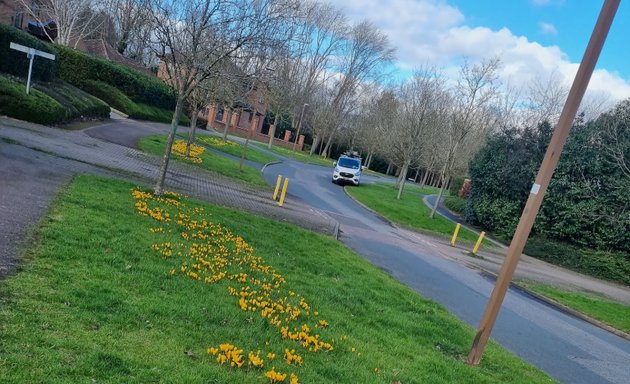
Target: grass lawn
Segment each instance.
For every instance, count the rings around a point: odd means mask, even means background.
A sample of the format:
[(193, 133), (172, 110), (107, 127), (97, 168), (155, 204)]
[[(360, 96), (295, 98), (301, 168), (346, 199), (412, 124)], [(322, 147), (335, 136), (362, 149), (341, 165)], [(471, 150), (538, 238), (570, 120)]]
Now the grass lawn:
[(561, 289), (552, 286), (531, 282), (520, 282), (526, 287), (537, 293), (552, 299), (571, 308), (587, 315), (624, 332), (630, 333), (630, 306), (585, 294)]
[[(196, 140), (197, 142), (215, 149), (238, 157), (242, 156), (242, 152), (244, 145), (240, 143), (231, 140), (225, 141), (218, 137), (205, 135), (196, 135)], [(264, 152), (259, 151), (257, 146), (253, 145), (251, 140), (246, 155), (246, 159), (259, 163), (264, 164), (277, 160), (277, 158)]]
[[(317, 155), (310, 156), (307, 152), (299, 151), (293, 151), (289, 149), (277, 146), (274, 146), (269, 150), (277, 154), (305, 163), (320, 165), (330, 167), (332, 168), (334, 160), (329, 159), (325, 159)], [(262, 143), (256, 142), (254, 145), (267, 150), (267, 145)]]
[[(133, 192), (131, 183), (80, 175), (65, 189), (44, 220), (18, 274), (0, 282), (0, 382), (95, 382), (270, 383), (264, 372), (271, 371), (297, 375), (301, 383), (550, 383), (552, 379), (494, 343), (489, 344), (480, 367), (471, 367), (463, 362), (475, 331), (451, 315), (438, 304), (426, 300), (330, 238), (285, 224), (175, 196), (157, 202), (149, 193)], [(291, 338), (303, 339), (308, 347), (321, 346), (315, 353)], [(247, 360), (260, 364), (262, 358), (264, 367), (248, 366)], [(242, 354), (230, 350), (233, 344), (243, 350)], [(217, 363), (226, 356), (230, 352), (227, 365)]]
[[(436, 189), (432, 187), (420, 187), (412, 185), (406, 186), (400, 201), (396, 199), (397, 191), (394, 185), (378, 183), (376, 184), (365, 184), (358, 188), (345, 188), (351, 196), (393, 222), (406, 227), (436, 234), (450, 238), (454, 232), (455, 224), (436, 213), (434, 220), (429, 218), (431, 210), (422, 200), (421, 194), (434, 194)], [(457, 241), (475, 242), (479, 236), (464, 228), (460, 228)], [(490, 245), (484, 239), (484, 245)]]
[[(269, 187), (268, 185), (258, 170), (250, 166), (244, 165), (242, 170), (239, 170), (239, 162), (231, 159), (226, 158), (208, 151), (204, 151), (200, 156), (202, 163), (194, 163), (184, 157), (173, 154), (171, 158), (180, 161), (197, 166), (209, 171), (242, 181), (257, 187)], [(138, 145), (141, 150), (157, 155), (163, 155), (166, 141), (166, 136), (162, 135), (153, 135), (142, 138), (139, 142)]]

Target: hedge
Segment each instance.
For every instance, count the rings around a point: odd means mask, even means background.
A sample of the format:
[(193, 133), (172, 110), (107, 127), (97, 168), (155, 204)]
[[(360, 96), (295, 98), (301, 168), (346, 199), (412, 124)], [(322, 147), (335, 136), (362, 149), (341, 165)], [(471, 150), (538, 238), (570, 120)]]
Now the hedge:
[[(112, 107), (126, 114), (135, 119), (155, 121), (158, 122), (170, 123), (173, 115), (173, 110), (162, 109), (154, 106), (135, 102), (117, 88), (106, 83), (98, 81), (87, 80), (83, 82), (83, 89), (108, 103)], [(180, 118), (180, 123), (185, 124), (189, 123), (189, 118), (183, 115)]]
[(174, 91), (165, 83), (157, 78), (153, 77), (141, 72), (67, 47), (57, 46), (58, 56), (57, 77), (83, 89), (88, 81), (96, 81), (104, 83), (116, 88), (126, 95), (127, 97), (135, 102), (149, 105), (164, 109), (174, 110), (176, 101)]
[[(6, 73), (21, 77), (26, 78), (28, 73), (29, 62), (25, 53), (10, 49), (10, 42), (14, 42), (23, 45), (54, 54), (56, 54), (56, 50), (52, 46), (41, 41), (27, 33), (11, 26), (4, 25), (0, 24), (0, 72)], [(33, 63), (32, 80), (48, 81), (52, 80), (55, 74), (56, 61), (40, 58), (35, 58)]]
[(67, 113), (65, 108), (58, 102), (49, 96), (36, 89), (31, 89), (29, 96), (25, 92), (25, 85), (0, 75), (0, 115), (6, 115), (15, 118), (41, 124), (54, 124), (63, 121), (66, 117)]
[(548, 262), (571, 269), (578, 272), (628, 285), (630, 285), (630, 255), (624, 252), (604, 251), (598, 251), (576, 247), (571, 245), (543, 238), (535, 237), (528, 240), (524, 251), (526, 254)]
[(58, 101), (66, 110), (65, 120), (70, 120), (78, 118), (107, 118), (110, 114), (110, 106), (98, 98), (91, 95), (63, 81), (58, 80), (53, 82), (36, 84), (34, 87), (44, 93)]
[(456, 213), (462, 214), (464, 211), (467, 203), (466, 199), (461, 198), (456, 195), (452, 195), (454, 196), (448, 196), (445, 198), (444, 205), (450, 210)]

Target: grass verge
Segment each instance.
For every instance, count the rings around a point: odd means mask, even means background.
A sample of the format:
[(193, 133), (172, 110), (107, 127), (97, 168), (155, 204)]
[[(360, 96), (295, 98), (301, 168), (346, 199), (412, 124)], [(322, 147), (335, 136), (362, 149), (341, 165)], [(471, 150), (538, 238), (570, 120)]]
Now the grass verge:
[(630, 333), (630, 306), (608, 300), (590, 295), (561, 289), (553, 286), (531, 282), (519, 282), (525, 287), (543, 296), (548, 297), (577, 311), (585, 314), (604, 323), (627, 333)]
[[(299, 161), (304, 163), (320, 165), (328, 167), (333, 167), (333, 160), (329, 159), (325, 159), (317, 155), (312, 156), (305, 152), (301, 151), (293, 151), (289, 149), (276, 146), (274, 146), (269, 150), (279, 155), (290, 158), (294, 160)], [(267, 145), (262, 143), (257, 143), (253, 144), (260, 148), (267, 149)]]
[[(250, 166), (244, 165), (242, 170), (239, 170), (239, 162), (217, 155), (208, 151), (204, 151), (200, 156), (202, 162), (197, 164), (190, 161), (184, 157), (173, 154), (172, 159), (194, 165), (204, 169), (233, 179), (238, 180), (259, 188), (264, 187), (269, 187), (268, 185), (258, 170)], [(163, 135), (154, 135), (141, 138), (138, 145), (141, 150), (157, 155), (163, 155), (166, 142), (166, 137)]]
[[(494, 343), (489, 344), (480, 367), (469, 367), (463, 360), (475, 332), (435, 303), (427, 301), (330, 238), (237, 211), (203, 204), (184, 198), (170, 197), (170, 203), (150, 201), (152, 218), (137, 213), (146, 207), (131, 195), (132, 184), (90, 176), (78, 176), (56, 201), (38, 232), (38, 241), (18, 274), (0, 283), (0, 382), (164, 382), (269, 383), (262, 373), (275, 366), (276, 371), (296, 374), (303, 383), (390, 383), (394, 382), (467, 383), (547, 383), (553, 380)], [(281, 338), (277, 328), (257, 313), (239, 308), (239, 300), (228, 293), (230, 286), (258, 285), (252, 278), (264, 272), (273, 273), (272, 281), (281, 282), (286, 296), (308, 300), (310, 315), (302, 313), (298, 321), (312, 323), (325, 318), (329, 325), (314, 331), (334, 343), (333, 351), (310, 352), (295, 341)], [(259, 267), (251, 276), (229, 275), (209, 284), (195, 279), (180, 267), (189, 259), (191, 268), (196, 261), (177, 254), (178, 243), (189, 247), (212, 242), (213, 266), (227, 254), (246, 256)], [(220, 366), (206, 349), (227, 342), (249, 351), (261, 349), (265, 360), (264, 368)], [(181, 232), (192, 233), (193, 216), (211, 221), (210, 239), (185, 239)], [(302, 365), (288, 365), (282, 355), (286, 347), (303, 357)], [(166, 256), (166, 243), (173, 245), (173, 254)], [(186, 230), (174, 220), (185, 220)], [(306, 311), (301, 301), (293, 307)], [(269, 360), (267, 353), (276, 353), (275, 359)], [(174, 221), (164, 220), (169, 211)], [(185, 211), (192, 216), (178, 216)]]
[[(396, 199), (397, 191), (392, 184), (378, 184), (364, 185), (358, 188), (350, 188), (346, 189), (351, 196), (389, 220), (405, 227), (432, 233), (445, 237), (451, 237), (455, 228), (454, 223), (437, 214), (434, 219), (429, 218), (431, 210), (422, 200), (422, 192), (434, 194), (433, 187), (425, 187), (421, 189), (415, 186), (409, 186), (410, 190), (415, 188), (416, 193), (403, 193), (400, 201)], [(469, 243), (476, 242), (478, 235), (462, 227), (459, 232), (458, 241), (462, 240)], [(484, 245), (490, 244), (484, 240)]]
[[(231, 155), (238, 157), (242, 156), (243, 144), (230, 140), (224, 141), (220, 138), (214, 136), (202, 135), (197, 135), (195, 140), (202, 144)], [(278, 160), (276, 157), (260, 151), (257, 146), (251, 144), (251, 140), (246, 155), (246, 159), (263, 164)]]

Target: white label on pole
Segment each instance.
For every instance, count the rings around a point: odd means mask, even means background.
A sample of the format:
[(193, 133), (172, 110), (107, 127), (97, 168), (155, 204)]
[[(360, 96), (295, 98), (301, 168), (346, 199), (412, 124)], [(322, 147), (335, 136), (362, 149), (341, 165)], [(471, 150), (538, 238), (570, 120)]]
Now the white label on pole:
[(534, 183), (531, 189), (530, 194), (534, 194), (534, 195), (538, 194), (538, 193), (540, 189), (540, 185), (536, 183)]

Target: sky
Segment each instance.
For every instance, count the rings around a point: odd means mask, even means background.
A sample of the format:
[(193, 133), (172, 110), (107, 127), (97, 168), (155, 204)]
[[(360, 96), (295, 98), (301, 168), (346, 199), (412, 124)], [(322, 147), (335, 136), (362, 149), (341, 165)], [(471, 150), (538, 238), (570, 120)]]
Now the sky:
[[(398, 75), (404, 77), (412, 73), (413, 69), (425, 65), (439, 66), (445, 74), (455, 74), (464, 57), (472, 63), (495, 56), (500, 57), (502, 65), (499, 74), (503, 83), (515, 87), (525, 87), (535, 79), (547, 79), (554, 77), (569, 86), (572, 82), (604, 0), (345, 0), (340, 5), (351, 21), (370, 20), (387, 34), (396, 50)], [(606, 94), (614, 101), (630, 98), (630, 23), (630, 1), (622, 1), (616, 16), (589, 86), (591, 94)]]

